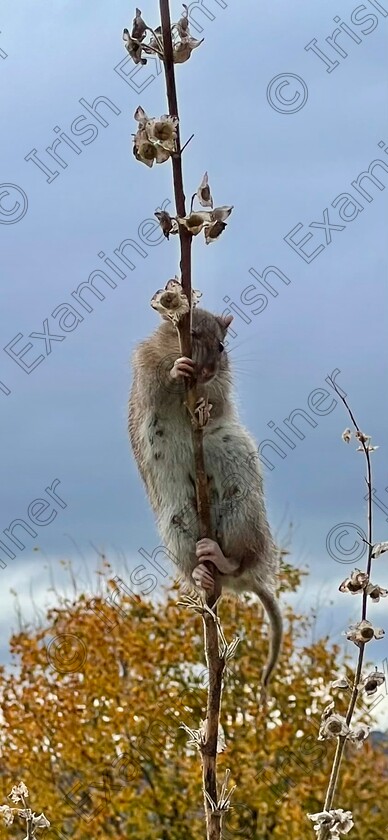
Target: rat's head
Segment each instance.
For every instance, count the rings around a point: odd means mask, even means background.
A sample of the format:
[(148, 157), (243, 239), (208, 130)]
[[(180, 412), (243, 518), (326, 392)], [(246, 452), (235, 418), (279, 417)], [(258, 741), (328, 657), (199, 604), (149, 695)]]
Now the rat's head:
[(208, 383), (217, 375), (228, 371), (229, 367), (228, 358), (224, 346), (224, 342), (228, 327), (233, 319), (233, 315), (217, 316), (199, 308), (194, 308), (192, 314), (192, 357), (197, 367), (197, 378), (199, 383)]

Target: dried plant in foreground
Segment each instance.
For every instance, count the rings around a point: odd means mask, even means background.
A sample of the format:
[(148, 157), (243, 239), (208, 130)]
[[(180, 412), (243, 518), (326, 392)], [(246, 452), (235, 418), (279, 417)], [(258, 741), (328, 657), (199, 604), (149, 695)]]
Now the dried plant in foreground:
[(345, 397), (340, 392), (332, 380), (332, 386), (344, 404), (349, 414), (354, 429), (346, 428), (342, 435), (343, 442), (350, 444), (353, 439), (358, 443), (357, 451), (364, 453), (366, 465), (367, 503), (367, 539), (368, 553), (365, 573), (356, 568), (339, 586), (339, 592), (361, 596), (361, 616), (360, 621), (349, 627), (345, 634), (348, 640), (354, 643), (359, 649), (353, 684), (351, 687), (346, 678), (340, 677), (332, 683), (331, 689), (350, 690), (350, 696), (346, 716), (335, 713), (335, 701), (331, 702), (323, 712), (318, 740), (325, 740), (331, 738), (338, 740), (323, 810), (317, 813), (308, 815), (314, 824), (314, 829), (317, 833), (317, 840), (336, 840), (342, 835), (350, 832), (354, 824), (351, 812), (332, 808), (338, 783), (340, 768), (346, 745), (350, 741), (360, 750), (370, 731), (369, 727), (362, 723), (352, 725), (353, 717), (358, 699), (362, 693), (368, 696), (374, 694), (385, 679), (384, 674), (377, 670), (367, 675), (362, 674), (365, 647), (370, 641), (381, 639), (385, 634), (384, 630), (375, 626), (367, 617), (368, 599), (377, 602), (388, 595), (388, 591), (371, 581), (372, 561), (388, 550), (388, 542), (373, 544), (372, 491), (372, 477), (371, 454), (379, 447), (372, 445), (370, 436), (362, 432)]
[[(125, 28), (123, 35), (125, 46), (135, 63), (147, 63), (144, 54), (155, 52), (160, 56), (164, 66), (168, 107), (168, 113), (159, 117), (149, 117), (140, 105), (136, 110), (134, 116), (138, 126), (133, 143), (133, 152), (136, 160), (152, 168), (154, 163), (159, 164), (171, 159), (176, 209), (174, 218), (164, 211), (156, 214), (165, 237), (180, 235), (180, 277), (169, 280), (165, 287), (154, 294), (150, 304), (165, 318), (169, 318), (177, 329), (182, 356), (191, 357), (191, 309), (197, 303), (200, 293), (191, 290), (191, 246), (193, 237), (203, 232), (206, 245), (216, 241), (226, 228), (226, 221), (233, 208), (229, 206), (214, 207), (206, 172), (191, 200), (190, 213), (186, 210), (182, 168), (182, 153), (174, 65), (186, 62), (194, 49), (202, 43), (191, 36), (189, 28), (188, 6), (184, 4), (182, 14), (177, 23), (171, 24), (168, 0), (159, 0), (161, 25), (152, 30), (142, 18), (141, 9), (136, 9), (131, 33)], [(220, 576), (214, 566), (214, 591), (202, 601), (200, 597), (185, 600), (183, 604), (202, 614), (204, 624), (205, 652), (209, 675), (207, 715), (199, 730), (189, 730), (190, 742), (198, 748), (202, 756), (204, 798), (207, 828), (207, 840), (220, 840), (222, 829), (222, 818), (229, 808), (232, 790), (227, 791), (229, 775), (228, 770), (223, 784), (218, 792), (216, 768), (217, 752), (224, 748), (219, 722), (223, 674), (227, 660), (233, 656), (237, 646), (237, 639), (227, 645), (217, 614), (217, 604), (221, 594)], [(203, 429), (208, 420), (211, 407), (205, 400), (198, 402), (195, 381), (185, 381), (186, 406), (190, 420), (195, 466), (195, 485), (200, 538), (212, 538), (208, 485), (203, 452)], [(205, 210), (192, 210), (195, 199)], [(147, 33), (151, 33), (150, 40), (146, 41)]]
[(34, 840), (37, 828), (50, 828), (50, 823), (43, 813), (36, 815), (28, 806), (26, 801), (29, 796), (28, 790), (25, 783), (21, 782), (12, 787), (11, 793), (7, 796), (17, 807), (12, 807), (7, 804), (0, 806), (0, 813), (7, 828), (12, 825), (16, 817), (26, 822), (26, 835), (24, 840)]

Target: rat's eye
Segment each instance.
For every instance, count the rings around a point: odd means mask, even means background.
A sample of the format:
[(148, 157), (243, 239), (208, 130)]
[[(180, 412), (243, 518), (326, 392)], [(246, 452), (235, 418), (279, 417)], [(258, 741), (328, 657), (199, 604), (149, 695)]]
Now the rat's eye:
[(224, 350), (224, 346), (223, 343), (219, 341), (218, 346), (218, 348), (221, 354)]

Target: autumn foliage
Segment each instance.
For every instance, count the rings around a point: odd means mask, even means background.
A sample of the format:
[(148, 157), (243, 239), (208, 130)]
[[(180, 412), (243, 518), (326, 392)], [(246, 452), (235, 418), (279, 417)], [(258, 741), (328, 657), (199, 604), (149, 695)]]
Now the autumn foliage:
[[(197, 753), (187, 746), (187, 735), (179, 724), (198, 729), (206, 703), (206, 681), (201, 618), (177, 606), (177, 589), (173, 587), (158, 601), (133, 595), (123, 576), (117, 579), (106, 560), (99, 574), (101, 584), (96, 598), (78, 592), (72, 602), (59, 596), (56, 608), (48, 611), (44, 627), (27, 627), (10, 640), (14, 666), (0, 673), (3, 719), (0, 767), (3, 799), (14, 783), (22, 779), (52, 824), (44, 836), (77, 840), (105, 838), (147, 840), (204, 840), (200, 766)], [(233, 809), (225, 818), (224, 838), (300, 840), (311, 835), (311, 826), (305, 814), (320, 811), (335, 741), (317, 741), (321, 713), (329, 699), (325, 689), (338, 673), (339, 650), (325, 638), (311, 642), (311, 619), (285, 607), (286, 631), (281, 663), (272, 684), (272, 698), (267, 719), (259, 708), (259, 679), (267, 654), (267, 625), (262, 619), (261, 606), (251, 597), (238, 602), (225, 599), (219, 607), (223, 628), (229, 642), (236, 633), (242, 638), (227, 676), (223, 694), (222, 717), (226, 748), (219, 758), (220, 778), (227, 767), (231, 769), (231, 783), (238, 785), (232, 799)], [(370, 739), (359, 751), (349, 744), (340, 785), (341, 807), (352, 810), (355, 819), (352, 840), (382, 840), (387, 830), (388, 755)], [(283, 601), (300, 586), (300, 573), (284, 564), (282, 578)], [(11, 826), (6, 835), (20, 837), (16, 827)]]

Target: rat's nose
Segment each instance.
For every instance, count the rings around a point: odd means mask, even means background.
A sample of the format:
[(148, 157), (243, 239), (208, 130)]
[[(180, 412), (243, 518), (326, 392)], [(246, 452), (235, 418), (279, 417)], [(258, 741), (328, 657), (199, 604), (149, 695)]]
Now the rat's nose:
[(206, 366), (202, 368), (202, 378), (206, 380), (207, 379), (211, 378), (214, 374), (214, 368), (212, 367)]

